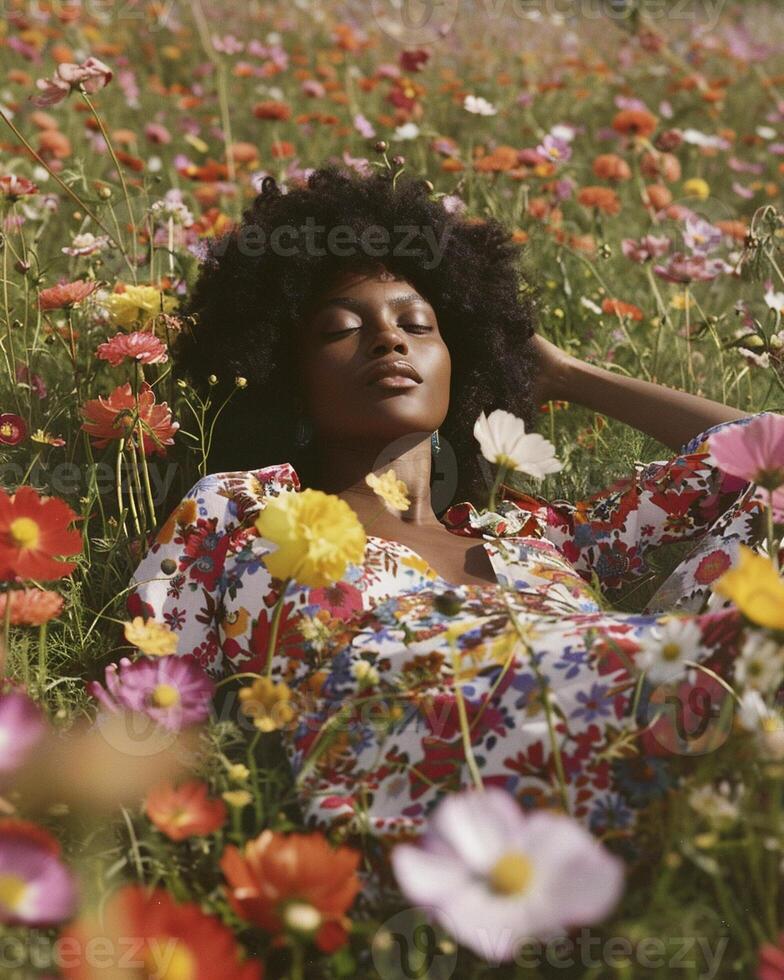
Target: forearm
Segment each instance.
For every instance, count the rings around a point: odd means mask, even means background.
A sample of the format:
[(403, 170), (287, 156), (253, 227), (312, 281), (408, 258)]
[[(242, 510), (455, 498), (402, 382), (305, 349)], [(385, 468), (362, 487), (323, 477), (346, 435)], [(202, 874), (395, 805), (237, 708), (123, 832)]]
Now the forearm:
[(717, 424), (747, 417), (748, 413), (709, 399), (670, 388), (663, 385), (624, 376), (571, 357), (561, 370), (556, 386), (558, 392), (554, 396), (589, 408), (596, 412), (607, 415), (646, 433), (676, 451), (701, 432)]

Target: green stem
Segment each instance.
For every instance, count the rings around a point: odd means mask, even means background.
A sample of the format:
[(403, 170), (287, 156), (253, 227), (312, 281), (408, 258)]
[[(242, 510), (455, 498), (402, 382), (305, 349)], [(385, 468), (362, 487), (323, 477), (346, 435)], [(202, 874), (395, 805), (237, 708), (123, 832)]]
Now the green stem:
[(42, 690), (45, 688), (47, 669), (46, 644), (47, 628), (48, 624), (44, 621), (39, 628), (38, 661), (38, 680), (39, 686)]
[(267, 652), (267, 662), (265, 674), (266, 677), (271, 677), (273, 661), (276, 646), (280, 620), (286, 593), (288, 586), (292, 580), (292, 576), (285, 579), (281, 588), (281, 592), (276, 604), (270, 628), (270, 634)]
[(449, 640), (452, 648), (452, 654), (454, 681), (454, 689), (465, 759), (476, 789), (484, 792), (484, 786), (472, 748), (466, 708), (458, 676), (460, 668), (458, 652), (454, 640)]

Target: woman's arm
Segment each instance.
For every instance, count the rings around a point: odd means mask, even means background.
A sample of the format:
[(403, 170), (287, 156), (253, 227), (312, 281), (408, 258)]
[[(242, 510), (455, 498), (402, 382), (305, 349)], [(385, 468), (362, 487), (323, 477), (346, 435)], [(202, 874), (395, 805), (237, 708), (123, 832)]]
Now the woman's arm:
[(697, 434), (717, 424), (748, 417), (748, 413), (709, 399), (658, 384), (620, 375), (571, 356), (536, 333), (532, 339), (540, 361), (540, 376), (536, 390), (538, 401), (561, 399), (582, 405), (599, 413), (606, 414), (651, 436), (676, 452)]

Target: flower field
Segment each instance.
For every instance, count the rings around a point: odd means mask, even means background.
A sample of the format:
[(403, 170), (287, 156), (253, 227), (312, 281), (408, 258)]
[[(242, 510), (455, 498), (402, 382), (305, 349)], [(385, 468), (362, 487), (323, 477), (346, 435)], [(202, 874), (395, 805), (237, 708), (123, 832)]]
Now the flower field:
[[(0, 977), (81, 980), (99, 976), (179, 980), (397, 978), (784, 978), (784, 605), (784, 578), (779, 564), (784, 512), (784, 13), (776, 3), (591, 2), (568, 4), (446, 1), (413, 15), (408, 5), (301, 0), (233, 5), (138, 0), (113, 6), (56, 0), (7, 0), (0, 42)], [(215, 683), (192, 656), (178, 656), (176, 629), (127, 608), (131, 576), (153, 541), (195, 518), (173, 508), (209, 467), (217, 403), (174, 374), (170, 350), (180, 332), (195, 328), (183, 311), (208, 243), (236, 226), (268, 175), (292, 189), (328, 160), (365, 174), (378, 167), (428, 180), (431, 198), (477, 222), (496, 217), (525, 245), (525, 274), (537, 301), (540, 334), (585, 362), (766, 415), (709, 441), (717, 467), (758, 487), (761, 554), (744, 547), (741, 565), (713, 581), (713, 592), (734, 603), (749, 635), (730, 684), (712, 674), (726, 710), (692, 701), (676, 720), (690, 728), (671, 753), (674, 783), (620, 731), (605, 763), (624, 758), (648, 807), (636, 850), (616, 831), (597, 836), (554, 808), (525, 811), (497, 786), (484, 787), (473, 760), (460, 672), (456, 670), (454, 704), (469, 784), (436, 808), (424, 839), (392, 842), (390, 859), (361, 816), (328, 834), (306, 825), (279, 736), (302, 712), (301, 693), (263, 673)], [(551, 400), (541, 405), (537, 428), (559, 461), (514, 457), (519, 420), (494, 413), (474, 430), (483, 455), (509, 484), (554, 499), (580, 499), (631, 473), (636, 461), (668, 459), (673, 453), (651, 437), (575, 403)], [(325, 589), (362, 558), (366, 534), (346, 503), (305, 493), (265, 509), (255, 528), (280, 546), (267, 563), (276, 578)], [(679, 543), (661, 548), (615, 608), (637, 614), (686, 551)], [(654, 649), (637, 663), (640, 676), (665, 685), (683, 678), (684, 663)], [(407, 487), (387, 475), (369, 483), (379, 498), (401, 509)], [(308, 641), (341, 643), (340, 622), (313, 618)], [(271, 665), (283, 606), (278, 601), (266, 641)], [(361, 682), (371, 690), (379, 675), (365, 660)], [(329, 561), (308, 536), (317, 526), (329, 550)]]

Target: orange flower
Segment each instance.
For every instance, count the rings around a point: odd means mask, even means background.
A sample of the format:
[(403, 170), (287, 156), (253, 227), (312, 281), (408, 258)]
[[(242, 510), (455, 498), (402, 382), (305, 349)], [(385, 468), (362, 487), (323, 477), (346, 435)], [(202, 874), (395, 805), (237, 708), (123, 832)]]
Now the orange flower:
[(474, 163), (474, 170), (481, 172), (500, 172), (507, 171), (514, 168), (518, 165), (518, 150), (511, 146), (503, 145), (499, 145), (492, 152), (487, 154), (479, 159)]
[(170, 783), (163, 783), (151, 790), (145, 799), (145, 813), (153, 824), (163, 833), (173, 841), (180, 841), (192, 836), (204, 836), (213, 832), (223, 825), (227, 813), (225, 803), (220, 799), (208, 799), (208, 785), (200, 780), (192, 780), (175, 789)]
[(274, 140), (270, 147), (270, 153), (273, 159), (285, 159), (294, 156), (296, 150), (294, 144), (289, 141), (283, 140)]
[(593, 171), (597, 178), (619, 182), (629, 180), (632, 176), (630, 167), (623, 158), (615, 154), (604, 154), (595, 158), (593, 165)]
[(72, 149), (70, 141), (66, 135), (56, 129), (47, 129), (40, 132), (38, 140), (38, 151), (40, 155), (46, 159), (53, 157), (57, 159), (64, 159), (71, 155)]
[[(280, 933), (287, 925), (292, 928), (292, 905), (300, 913), (299, 918), (308, 918), (314, 932), (317, 946), (328, 953), (345, 943), (350, 923), (345, 914), (362, 886), (356, 872), (360, 857), (360, 853), (343, 845), (334, 850), (321, 833), (284, 835), (268, 829), (246, 844), (243, 851), (232, 845), (226, 846), (220, 861), (220, 866), (229, 884), (228, 897), (231, 906), (238, 915), (272, 933)], [(310, 915), (301, 914), (309, 910)]]
[(84, 280), (80, 279), (69, 283), (61, 283), (43, 290), (39, 293), (38, 302), (39, 307), (42, 311), (71, 307), (81, 302), (95, 291), (99, 285), (96, 280)]
[(165, 456), (165, 446), (173, 444), (174, 436), (180, 424), (173, 420), (167, 403), (156, 404), (154, 393), (149, 383), (143, 381), (137, 401), (129, 383), (119, 386), (107, 397), (101, 396), (86, 402), (81, 411), (85, 420), (81, 427), (93, 437), (94, 444), (98, 449), (107, 446), (111, 441), (123, 438), (130, 439), (138, 446), (138, 420), (142, 423), (143, 434), (142, 438), (144, 454), (149, 455), (154, 452)]
[(80, 518), (62, 499), (41, 497), (32, 487), (22, 486), (11, 496), (0, 488), (0, 579), (33, 579), (48, 581), (68, 575), (76, 567), (76, 563), (57, 560), (55, 555), (72, 555), (82, 552), (81, 532), (67, 527), (73, 521)]
[(749, 229), (747, 224), (743, 220), (733, 219), (719, 220), (714, 223), (724, 234), (733, 239), (740, 242), (744, 242), (747, 236)]
[(62, 596), (53, 591), (29, 588), (11, 590), (0, 594), (0, 620), (4, 619), (9, 596), (11, 605), (10, 620), (11, 625), (39, 626), (58, 616), (62, 610), (64, 601)]
[(672, 201), (672, 193), (666, 186), (659, 184), (653, 184), (645, 187), (643, 202), (646, 206), (658, 211), (668, 206)]
[(291, 108), (285, 103), (273, 100), (266, 100), (255, 104), (252, 111), (254, 116), (259, 119), (268, 120), (287, 121), (291, 115)]
[(640, 170), (644, 177), (651, 179), (661, 178), (669, 182), (674, 182), (680, 180), (682, 175), (682, 168), (679, 160), (673, 153), (644, 153), (640, 161)]
[(622, 134), (632, 136), (649, 137), (655, 130), (658, 124), (657, 118), (645, 110), (634, 109), (620, 110), (615, 116), (612, 123), (613, 129)]
[[(236, 940), (230, 929), (217, 919), (203, 912), (195, 902), (177, 904), (170, 893), (161, 887), (148, 892), (142, 885), (125, 885), (110, 898), (99, 922), (97, 918), (84, 916), (66, 927), (59, 938), (68, 954), (62, 957), (60, 971), (67, 980), (97, 980), (102, 976), (156, 977), (183, 980), (263, 980), (263, 965), (257, 960), (239, 960)], [(100, 938), (102, 955), (98, 957), (90, 954)], [(145, 964), (138, 970), (139, 960)], [(131, 945), (126, 937), (133, 937)]]
[(617, 215), (621, 209), (621, 205), (616, 192), (612, 189), (599, 186), (589, 186), (580, 190), (578, 194), (578, 202), (586, 207), (591, 207), (610, 215)]
[(602, 313), (616, 315), (622, 317), (626, 316), (638, 322), (644, 320), (644, 313), (640, 308), (632, 304), (617, 299), (605, 298), (602, 304)]

